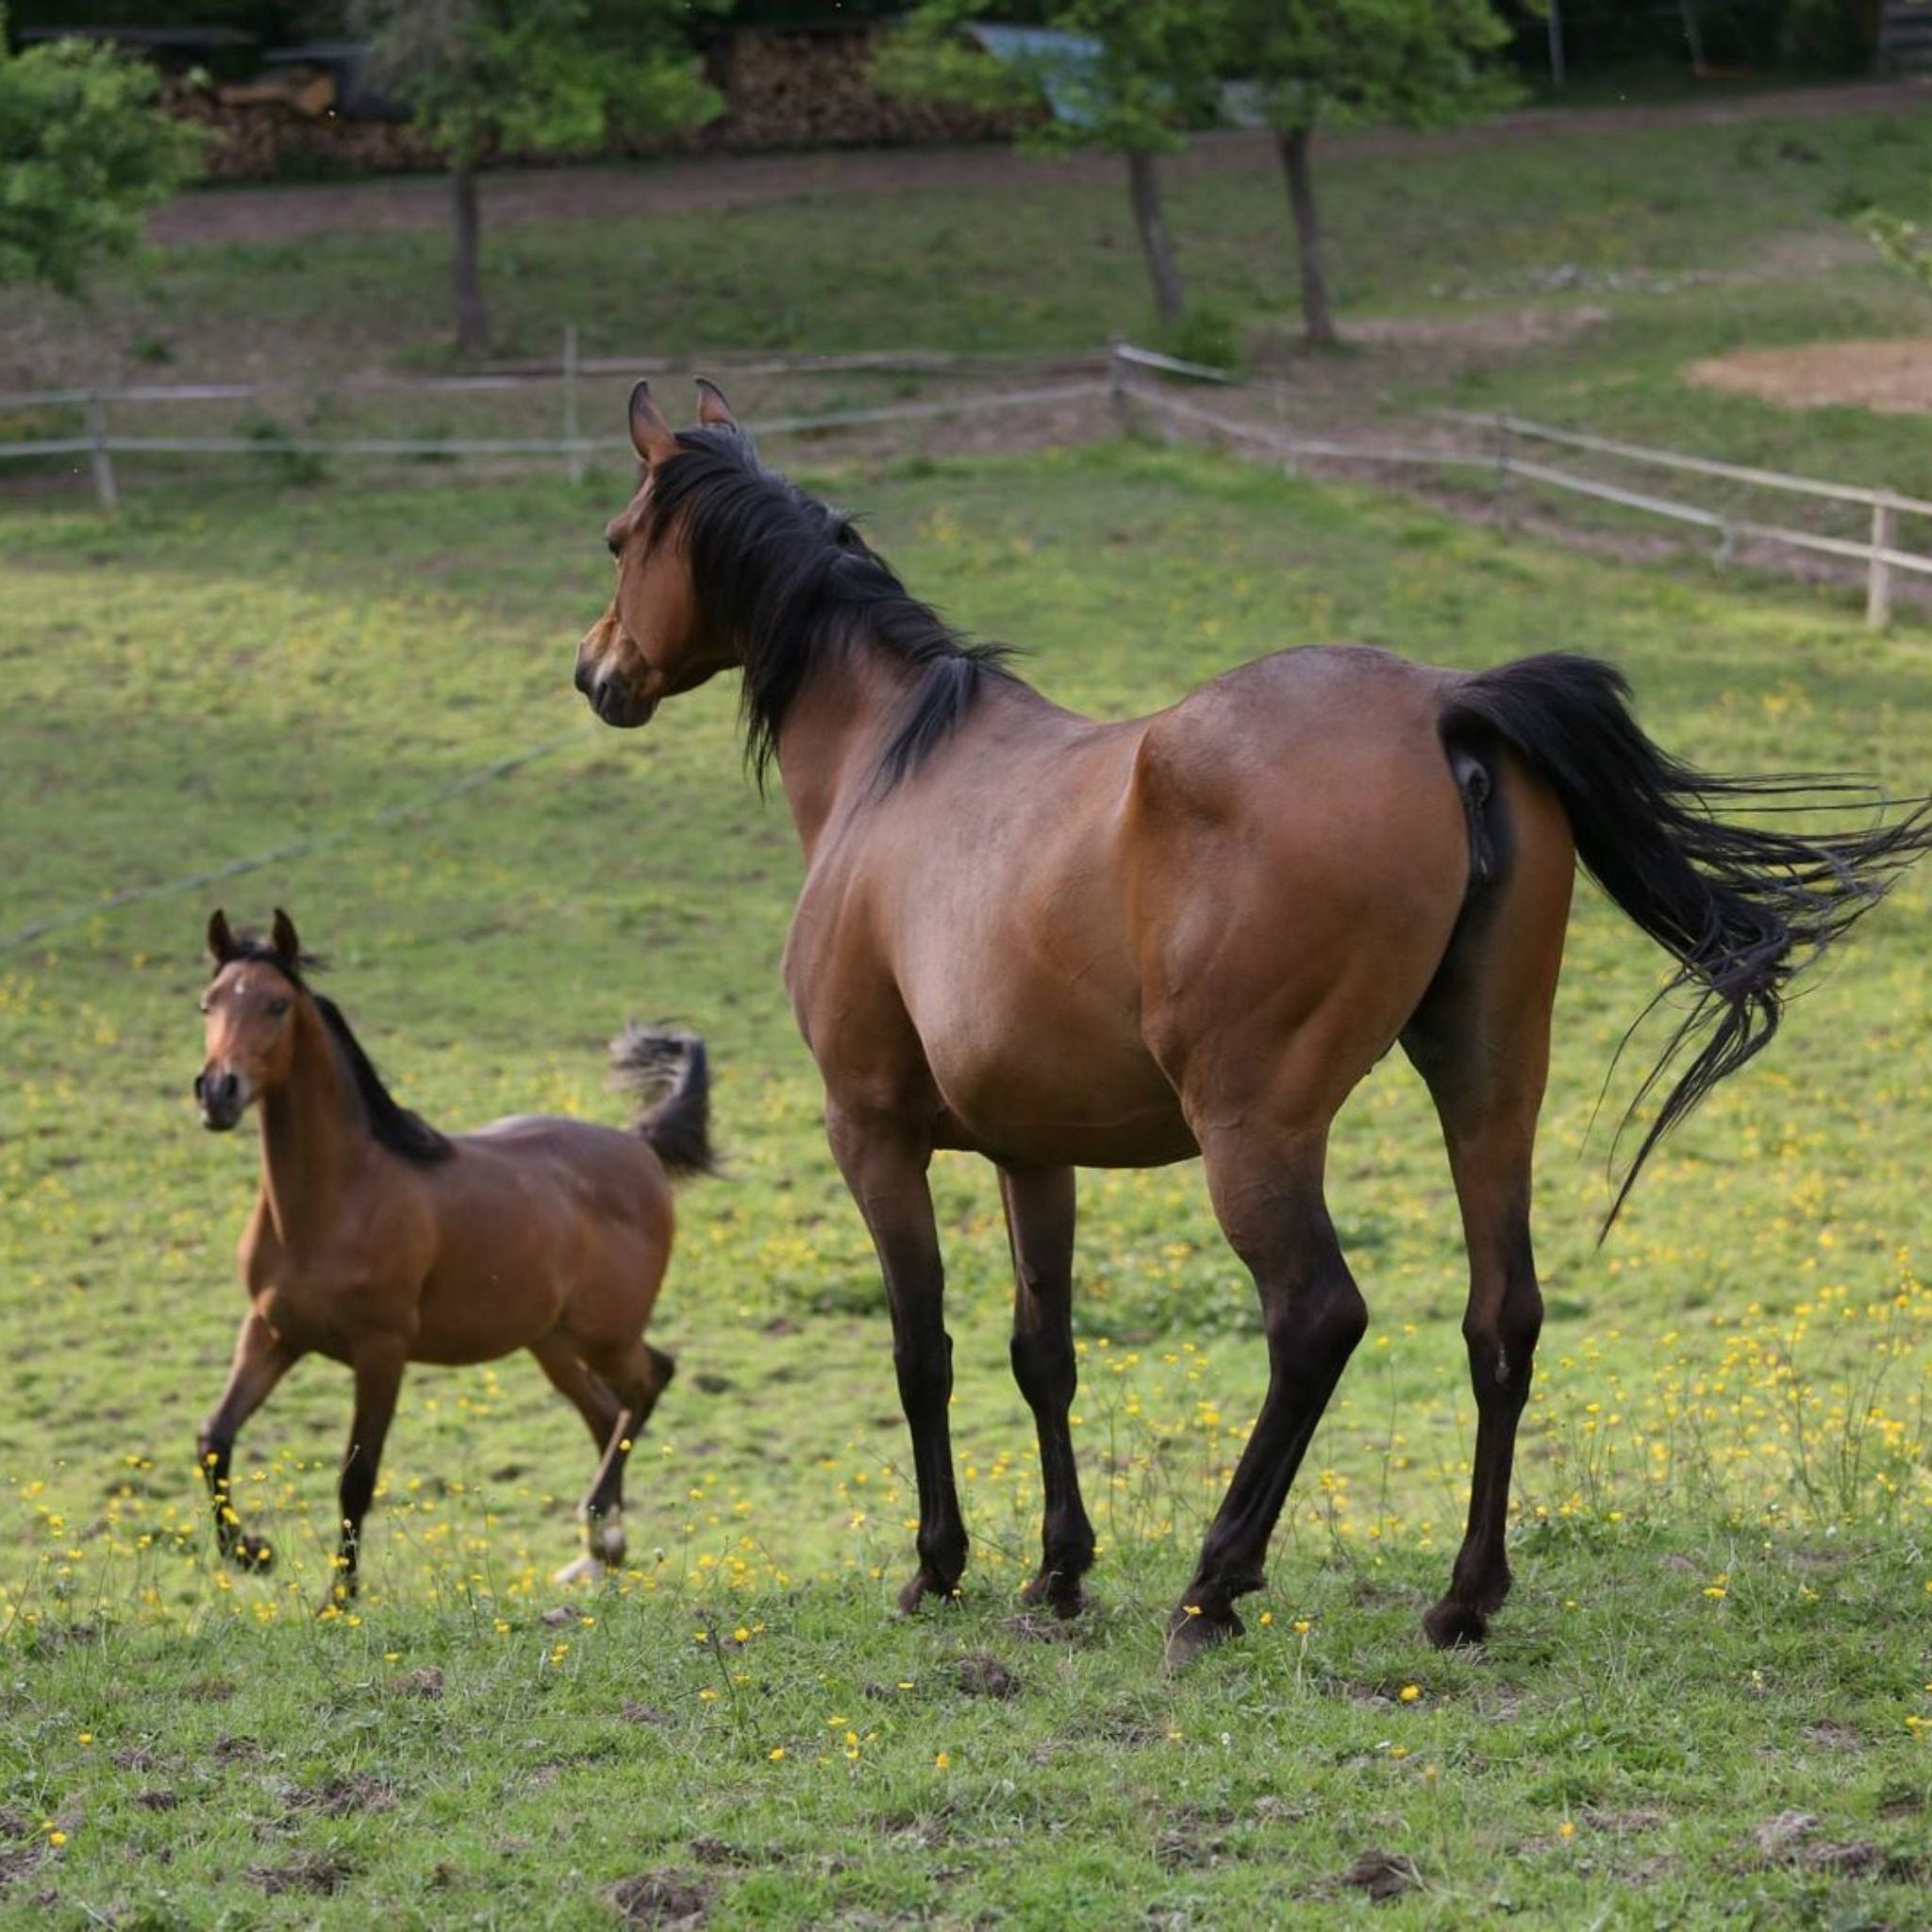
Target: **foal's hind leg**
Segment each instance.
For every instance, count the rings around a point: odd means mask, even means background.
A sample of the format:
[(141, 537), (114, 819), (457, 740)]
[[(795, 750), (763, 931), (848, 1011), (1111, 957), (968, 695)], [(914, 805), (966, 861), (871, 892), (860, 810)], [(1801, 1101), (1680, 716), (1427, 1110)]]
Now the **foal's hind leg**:
[(589, 1353), (590, 1366), (608, 1384), (623, 1408), (585, 1503), (586, 1519), (594, 1547), (608, 1568), (621, 1568), (625, 1558), (623, 1487), (627, 1461), (637, 1436), (642, 1432), (663, 1391), (676, 1373), (674, 1358), (641, 1339), (627, 1346)]
[(1035, 1416), (1041, 1457), (1044, 1505), (1041, 1568), (1022, 1592), (1027, 1604), (1048, 1603), (1060, 1617), (1074, 1617), (1082, 1607), (1081, 1578), (1093, 1562), (1094, 1536), (1082, 1501), (1068, 1418), (1077, 1380), (1071, 1323), (1072, 1270), (1075, 1212), (1074, 1176), (1072, 1168), (1003, 1170), (1000, 1178), (1015, 1269), (1015, 1302), (1011, 1358), (1015, 1377)]
[(1531, 1168), (1537, 1121), (1547, 1073), (1552, 1011), (1574, 867), (1568, 830), (1540, 792), (1515, 791), (1507, 868), (1502, 880), (1470, 907), (1437, 979), (1403, 1036), (1403, 1044), (1429, 1086), (1442, 1124), (1469, 1252), (1471, 1290), (1463, 1325), (1478, 1417), (1467, 1532), (1445, 1596), (1424, 1617), (1425, 1632), (1438, 1646), (1480, 1642), (1511, 1585), (1506, 1544), (1510, 1479), (1518, 1424), (1528, 1396), (1542, 1309), (1530, 1237)]
[[(580, 1358), (575, 1341), (558, 1330), (533, 1344), (531, 1351), (554, 1387), (578, 1410), (600, 1455), (622, 1435), (623, 1407), (603, 1381), (589, 1371)], [(596, 1488), (595, 1481), (578, 1514), (585, 1526), (586, 1554), (558, 1572), (554, 1581), (561, 1583), (600, 1576), (604, 1571), (603, 1533), (606, 1525), (591, 1514), (591, 1498)]]

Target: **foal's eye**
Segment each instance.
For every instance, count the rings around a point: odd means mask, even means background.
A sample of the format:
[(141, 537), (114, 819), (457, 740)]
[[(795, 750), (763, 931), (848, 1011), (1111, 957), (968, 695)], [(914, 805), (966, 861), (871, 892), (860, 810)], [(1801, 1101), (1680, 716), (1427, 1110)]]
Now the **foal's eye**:
[(275, 998), (269, 1001), (267, 1009), (271, 1016), (279, 1018), (289, 1011), (291, 1002), (286, 998)]

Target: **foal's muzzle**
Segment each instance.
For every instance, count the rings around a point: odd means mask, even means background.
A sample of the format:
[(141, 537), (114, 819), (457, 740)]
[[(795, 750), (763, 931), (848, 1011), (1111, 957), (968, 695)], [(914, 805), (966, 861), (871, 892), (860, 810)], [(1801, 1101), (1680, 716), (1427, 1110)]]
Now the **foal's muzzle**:
[(194, 1080), (194, 1091), (204, 1126), (212, 1131), (226, 1131), (238, 1124), (246, 1098), (239, 1076), (231, 1071), (218, 1074), (205, 1069)]

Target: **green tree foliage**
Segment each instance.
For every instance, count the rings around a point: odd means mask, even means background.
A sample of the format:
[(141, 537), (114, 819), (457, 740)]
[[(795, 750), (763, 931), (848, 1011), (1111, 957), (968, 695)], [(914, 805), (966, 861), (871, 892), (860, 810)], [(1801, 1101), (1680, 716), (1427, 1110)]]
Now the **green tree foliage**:
[(1489, 0), (1213, 0), (1214, 14), (1221, 71), (1249, 95), (1251, 109), (1274, 132), (1285, 170), (1297, 235), (1305, 327), (1309, 341), (1324, 344), (1335, 340), (1309, 153), (1317, 128), (1382, 124), (1418, 127), (1441, 125), (1502, 104), (1513, 91), (1488, 60), (1511, 36)]
[[(447, 158), (453, 183), (452, 274), (458, 343), (466, 353), (480, 353), (488, 344), (488, 320), (481, 289), (477, 169), (497, 152), (581, 153), (593, 151), (613, 135), (656, 133), (700, 123), (718, 111), (718, 97), (703, 79), (686, 34), (694, 8), (679, 0), (350, 0), (351, 25), (372, 42), (383, 81), (409, 107), (416, 124)], [(703, 0), (714, 11), (723, 1)]]
[(1932, 231), (1921, 224), (1888, 210), (1873, 208), (1862, 214), (1857, 224), (1887, 262), (1909, 274), (1932, 289)]
[[(1020, 145), (1039, 153), (1096, 146), (1124, 157), (1137, 227), (1162, 322), (1174, 325), (1184, 308), (1184, 290), (1161, 206), (1157, 158), (1180, 148), (1185, 128), (1203, 120), (1210, 95), (1211, 67), (1202, 23), (1208, 9), (1191, 0), (1057, 0), (1003, 8), (965, 0), (923, 0), (874, 63), (874, 81), (887, 92), (1021, 114)], [(1002, 20), (1048, 28), (1091, 42), (1091, 53), (1045, 44), (1005, 48), (997, 58), (962, 31), (967, 22)]]
[(192, 169), (198, 144), (195, 136), (155, 107), (156, 79), (152, 70), (97, 44), (60, 41), (8, 54), (4, 9), (0, 9), (0, 283), (35, 280), (75, 294), (91, 266), (103, 258), (129, 255), (140, 242), (143, 212), (171, 194)]

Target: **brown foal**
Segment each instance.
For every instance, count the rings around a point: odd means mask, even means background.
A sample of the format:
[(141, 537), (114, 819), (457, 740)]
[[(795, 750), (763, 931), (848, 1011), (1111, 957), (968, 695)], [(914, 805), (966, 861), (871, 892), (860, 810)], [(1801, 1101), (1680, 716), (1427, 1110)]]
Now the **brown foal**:
[(1174, 1658), (1241, 1629), (1235, 1600), (1260, 1586), (1268, 1540), (1317, 1422), (1368, 1320), (1323, 1196), (1329, 1124), (1354, 1086), (1398, 1041), (1428, 1083), (1445, 1135), (1470, 1258), (1466, 1339), (1479, 1418), (1467, 1537), (1425, 1629), (1439, 1644), (1479, 1641), (1509, 1586), (1506, 1537), (1511, 1461), (1542, 1312), (1530, 1242), (1531, 1158), (1574, 873), (1579, 856), (1616, 902), (1674, 955), (1694, 1003), (1674, 1045), (1700, 1041), (1637, 1155), (1772, 1035), (1790, 973), (1852, 922), (1929, 839), (1923, 813), (1856, 837), (1809, 839), (1715, 818), (1711, 800), (1752, 803), (1798, 782), (1712, 779), (1668, 758), (1636, 727), (1618, 674), (1590, 659), (1553, 654), (1469, 676), (1356, 647), (1289, 650), (1232, 671), (1153, 717), (1097, 724), (1052, 705), (913, 599), (846, 519), (762, 467), (715, 387), (702, 384), (698, 427), (675, 434), (641, 383), (630, 406), (641, 486), (607, 533), (618, 568), (612, 606), (578, 646), (575, 684), (608, 724), (641, 726), (663, 700), (737, 667), (754, 765), (775, 758), (807, 860), (784, 972), (797, 1019), (824, 1078), (829, 1142), (874, 1239), (884, 1274), (919, 1490), (918, 1565), (901, 1606), (957, 1592), (967, 1553), (949, 1446), (950, 1348), (927, 1166), (936, 1147), (975, 1150), (997, 1165), (1016, 1274), (1012, 1368), (1036, 1419), (1044, 1479), (1042, 1561), (1026, 1595), (1074, 1614), (1094, 1550), (1067, 1423), (1076, 1377), (1070, 1318), (1075, 1165), (1141, 1166), (1201, 1156), (1216, 1216), (1259, 1291), (1272, 1372), (1262, 1408), (1169, 1630)]
[(587, 1551), (559, 1579), (596, 1574), (624, 1562), (623, 1486), (626, 1456), (674, 1373), (674, 1360), (642, 1339), (671, 1253), (674, 1221), (671, 1177), (708, 1172), (707, 1058), (695, 1035), (631, 1026), (612, 1045), (615, 1078), (654, 1103), (630, 1133), (564, 1118), (517, 1116), (448, 1139), (392, 1100), (334, 1003), (311, 990), (295, 927), (278, 908), (268, 941), (236, 936), (217, 910), (207, 933), (215, 974), (204, 996), (207, 1059), (193, 1086), (206, 1126), (232, 1130), (250, 1105), (259, 1106), (262, 1184), (238, 1256), (249, 1300), (225, 1387), (198, 1441), (222, 1556), (246, 1569), (271, 1563), (268, 1543), (242, 1531), (228, 1493), (235, 1437), (297, 1359), (317, 1353), (352, 1368), (355, 1414), (340, 1477), (339, 1548), (328, 1603), (347, 1600), (358, 1588), (361, 1533), (407, 1362), (474, 1364), (526, 1348), (583, 1417), (602, 1458), (582, 1507)]

